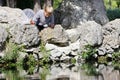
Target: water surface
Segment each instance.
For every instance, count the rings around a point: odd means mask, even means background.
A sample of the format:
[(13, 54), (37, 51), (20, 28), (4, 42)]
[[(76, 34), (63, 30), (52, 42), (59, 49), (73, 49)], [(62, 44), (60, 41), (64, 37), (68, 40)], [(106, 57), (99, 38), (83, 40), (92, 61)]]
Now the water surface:
[(21, 67), (19, 66), (15, 68), (11, 69), (7, 69), (1, 68), (0, 71), (0, 80), (120, 80), (120, 69), (110, 65), (100, 64), (96, 63), (92, 64), (87, 63), (79, 64), (72, 64), (58, 63), (60, 64), (56, 64), (43, 66), (27, 67), (28, 66)]

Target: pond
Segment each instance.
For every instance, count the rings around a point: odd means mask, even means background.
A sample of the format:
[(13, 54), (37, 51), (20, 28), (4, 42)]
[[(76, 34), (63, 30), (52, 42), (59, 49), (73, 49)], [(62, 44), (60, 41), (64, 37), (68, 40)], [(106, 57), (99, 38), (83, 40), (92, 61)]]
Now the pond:
[(94, 64), (87, 63), (73, 64), (67, 63), (63, 63), (48, 65), (47, 64), (44, 66), (39, 66), (39, 65), (34, 67), (32, 66), (33, 67), (23, 66), (24, 67), (19, 66), (9, 69), (0, 68), (0, 80), (120, 80), (120, 69), (118, 67), (112, 66), (112, 63), (111, 62), (106, 65), (107, 64), (103, 64), (93, 63)]

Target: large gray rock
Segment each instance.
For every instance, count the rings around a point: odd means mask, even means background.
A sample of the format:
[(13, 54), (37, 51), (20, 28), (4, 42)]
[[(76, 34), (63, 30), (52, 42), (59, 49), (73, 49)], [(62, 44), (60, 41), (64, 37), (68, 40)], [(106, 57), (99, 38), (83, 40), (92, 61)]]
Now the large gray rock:
[(84, 24), (77, 28), (78, 32), (80, 32), (80, 46), (83, 47), (84, 45), (88, 45), (88, 44), (92, 46), (97, 46), (102, 44), (103, 37), (102, 33), (102, 29), (101, 25), (100, 25), (93, 21), (88, 21), (88, 22)]
[(108, 22), (108, 17), (107, 19), (105, 7), (103, 1), (104, 0), (63, 0), (63, 1), (58, 9), (55, 11), (56, 23), (61, 23), (63, 27), (67, 29), (69, 28), (73, 28), (82, 23), (90, 20), (93, 20), (100, 24), (102, 24), (102, 25)]
[(116, 19), (116, 20), (110, 22), (103, 26), (103, 37), (104, 37), (102, 46), (99, 48), (99, 55), (104, 55), (106, 53), (112, 53), (117, 49), (119, 48), (120, 44), (120, 19)]
[(8, 34), (5, 28), (0, 26), (0, 51), (1, 51), (4, 49), (6, 38), (7, 40)]
[(22, 26), (18, 25), (13, 26), (11, 29), (10, 27), (10, 31), (11, 39), (10, 40), (15, 43), (19, 44), (23, 44), (28, 47), (36, 45), (38, 45), (39, 41), (40, 41), (39, 32), (36, 26), (32, 25), (26, 25)]
[(23, 11), (28, 18), (31, 19), (34, 17), (35, 13), (32, 9), (27, 8), (23, 10)]
[(77, 41), (80, 37), (80, 33), (78, 32), (76, 28), (74, 29), (69, 29), (65, 31), (67, 32), (70, 42), (72, 42), (72, 43)]
[(40, 32), (41, 40), (45, 42), (49, 41), (47, 42), (54, 44), (55, 44), (59, 46), (67, 46), (68, 45), (68, 41), (69, 39), (67, 34), (64, 29), (63, 29), (61, 25), (55, 25), (54, 29), (48, 28), (46, 28)]
[(28, 20), (28, 19), (24, 12), (20, 9), (14, 8), (4, 7), (0, 7), (0, 22), (5, 23), (14, 24), (18, 23), (16, 24), (23, 24), (24, 21)]

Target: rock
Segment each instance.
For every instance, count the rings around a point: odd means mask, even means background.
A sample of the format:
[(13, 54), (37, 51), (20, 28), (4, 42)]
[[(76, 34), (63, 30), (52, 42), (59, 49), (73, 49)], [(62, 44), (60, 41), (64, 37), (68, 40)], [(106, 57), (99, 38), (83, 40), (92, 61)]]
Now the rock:
[(23, 60), (23, 58), (24, 60), (27, 55), (28, 57), (28, 54), (24, 52), (19, 52), (19, 57), (17, 59), (18, 62)]
[(23, 50), (27, 53), (36, 53), (36, 54), (40, 52), (40, 48), (38, 47), (33, 47), (31, 48), (25, 49)]
[(64, 56), (65, 58), (63, 59), (66, 59), (66, 55), (69, 55), (71, 51), (72, 50), (68, 47), (59, 47), (53, 44), (49, 44), (47, 43), (45, 47), (46, 47), (46, 50), (50, 51), (50, 56), (52, 60), (60, 60), (61, 56), (65, 55)]
[(61, 57), (63, 53), (57, 50), (53, 50), (52, 52), (51, 50), (50, 57), (52, 60), (60, 60), (60, 56)]
[(56, 45), (47, 43), (45, 46), (46, 50), (51, 51), (56, 49), (58, 47)]
[(70, 45), (70, 49), (75, 52), (77, 51), (80, 52), (80, 48), (79, 44), (80, 46), (80, 41), (78, 39), (77, 41), (71, 44)]
[(114, 68), (110, 66), (106, 67), (105, 67), (101, 69), (98, 69), (101, 71), (98, 71), (102, 74), (100, 75), (104, 75), (102, 76), (104, 80), (119, 80), (120, 78), (120, 72), (118, 70), (114, 70)]
[(31, 19), (34, 17), (35, 13), (32, 9), (27, 8), (23, 10), (23, 11), (28, 18)]
[(10, 30), (11, 39), (10, 40), (15, 43), (20, 44), (22, 44), (26, 46), (26, 47), (30, 47), (33, 46), (38, 45), (40, 40), (39, 33), (39, 32), (36, 26), (32, 25), (26, 25), (22, 26), (18, 25), (14, 25), (16, 26), (13, 26)]
[(64, 61), (67, 62), (65, 61), (69, 62), (71, 58), (72, 57), (67, 56), (63, 56), (59, 59), (62, 61)]
[[(77, 70), (79, 69), (75, 70), (72, 71), (72, 68), (75, 68), (72, 66), (71, 68), (71, 65), (67, 66), (69, 65), (63, 64), (58, 64), (60, 65), (51, 67), (50, 73), (52, 74), (50, 76), (49, 74), (46, 78), (46, 80), (88, 80), (86, 79), (81, 79), (81, 75), (79, 74), (80, 72)], [(81, 69), (81, 73), (83, 72)], [(84, 77), (86, 77), (85, 75)], [(92, 80), (91, 78), (90, 80)], [(76, 68), (78, 67), (75, 67)], [(56, 73), (57, 73), (57, 74), (56, 75)], [(88, 77), (88, 79), (89, 79), (89, 78)]]
[(5, 73), (0, 73), (0, 78), (1, 80), (4, 79), (2, 80), (6, 79)]
[(89, 21), (84, 24), (82, 24), (79, 28), (78, 26), (78, 30), (77, 28), (78, 32), (80, 32), (80, 46), (83, 47), (84, 45), (88, 45), (88, 44), (92, 46), (97, 46), (102, 44), (103, 37), (102, 33), (102, 29), (101, 25), (100, 25), (93, 21)]
[(45, 43), (50, 39), (53, 38), (53, 29), (52, 29), (48, 27), (49, 28), (45, 28), (39, 33), (41, 38), (41, 41)]
[(48, 40), (48, 43), (56, 44), (58, 46), (67, 46), (68, 44), (68, 39), (69, 39), (67, 34), (64, 29), (63, 29), (61, 25), (56, 25), (54, 29), (48, 28), (46, 28), (40, 32), (41, 39), (43, 42), (47, 42)]
[[(56, 65), (51, 65), (51, 69), (50, 72), (52, 75), (56, 75), (56, 73), (58, 73), (62, 70), (61, 67), (60, 68), (58, 64), (54, 64)], [(51, 79), (49, 78), (47, 79), (45, 80), (47, 80)], [(51, 80), (53, 80), (52, 78)], [(47, 77), (46, 76), (46, 78), (47, 78)]]
[(21, 24), (25, 21), (28, 20), (28, 19), (24, 12), (20, 9), (14, 8), (4, 7), (0, 7), (0, 22), (2, 23), (15, 24)]
[(5, 56), (4, 51), (2, 52), (0, 52), (0, 58), (3, 58)]
[(109, 21), (106, 15), (106, 12), (103, 0), (88, 0), (90, 1), (86, 0), (64, 0), (61, 4), (57, 10), (55, 10), (55, 19), (57, 24), (59, 23), (63, 24), (62, 25), (65, 29), (74, 28), (83, 23), (89, 21), (93, 20), (98, 23), (103, 25), (107, 23)]
[(70, 47), (68, 46), (66, 47), (57, 47), (57, 49), (61, 52), (66, 55), (69, 55), (71, 52), (72, 51)]
[(13, 26), (7, 23), (0, 23), (0, 27), (1, 26), (9, 30), (10, 27), (14, 27)]
[(100, 47), (98, 50), (99, 57), (100, 56), (102, 56), (106, 54), (106, 52), (107, 52), (105, 48)]
[(112, 54), (110, 54), (106, 55), (110, 58), (112, 58)]
[(76, 41), (80, 38), (80, 35), (78, 31), (76, 30), (78, 29), (70, 29), (66, 30), (66, 31), (68, 35), (69, 39), (72, 43)]
[(1, 26), (0, 27), (0, 53), (5, 47), (5, 41), (7, 40), (8, 34), (5, 28)]
[(120, 19), (116, 19), (116, 20), (110, 22), (103, 26), (103, 35), (104, 39), (103, 37), (103, 43), (99, 49), (99, 51), (102, 51), (98, 54), (107, 53), (112, 53), (117, 49), (119, 48), (120, 44), (120, 26), (119, 28), (120, 22), (119, 24), (120, 20)]
[(76, 56), (78, 56), (78, 54), (80, 50), (79, 44), (80, 46), (79, 41), (75, 41), (77, 42), (71, 44), (68, 46), (64, 47), (60, 47), (53, 44), (47, 43), (45, 46), (46, 50), (48, 50), (49, 51), (51, 56), (50, 56), (52, 60), (64, 60), (65, 61)]

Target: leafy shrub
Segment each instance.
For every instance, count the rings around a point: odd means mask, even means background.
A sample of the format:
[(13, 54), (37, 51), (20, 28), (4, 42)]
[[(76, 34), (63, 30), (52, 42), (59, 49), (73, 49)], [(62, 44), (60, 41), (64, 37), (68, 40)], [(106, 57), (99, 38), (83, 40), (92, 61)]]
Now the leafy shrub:
[(116, 19), (116, 18), (120, 18), (120, 9), (116, 8), (117, 9), (107, 9), (107, 15), (110, 21)]
[(85, 59), (86, 61), (93, 58), (93, 55), (97, 53), (96, 47), (95, 49), (94, 47), (90, 45), (86, 45), (83, 52), (82, 53), (82, 59)]
[(22, 51), (22, 47), (17, 45), (18, 44), (10, 43), (12, 42), (7, 42), (6, 45), (5, 55), (3, 59), (7, 62), (11, 61), (15, 61), (19, 56), (19, 52)]

